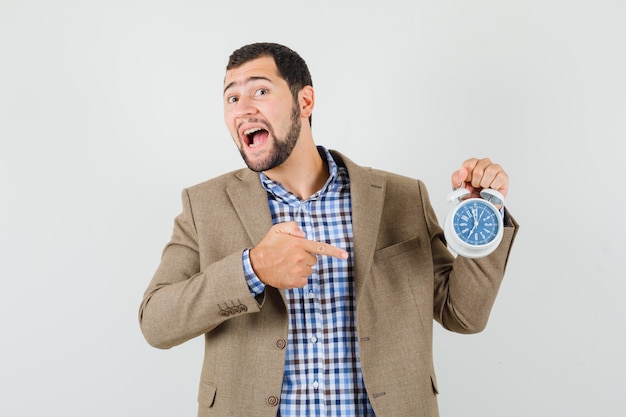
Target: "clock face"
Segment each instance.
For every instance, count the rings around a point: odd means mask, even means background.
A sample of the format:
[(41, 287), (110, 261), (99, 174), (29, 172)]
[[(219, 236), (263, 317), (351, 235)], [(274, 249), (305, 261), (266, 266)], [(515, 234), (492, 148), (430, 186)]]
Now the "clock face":
[(495, 207), (478, 199), (471, 199), (459, 205), (452, 220), (453, 230), (461, 241), (469, 245), (475, 246), (487, 244), (491, 242), (497, 237), (499, 230), (499, 223), (498, 219), (499, 213), (497, 213)]

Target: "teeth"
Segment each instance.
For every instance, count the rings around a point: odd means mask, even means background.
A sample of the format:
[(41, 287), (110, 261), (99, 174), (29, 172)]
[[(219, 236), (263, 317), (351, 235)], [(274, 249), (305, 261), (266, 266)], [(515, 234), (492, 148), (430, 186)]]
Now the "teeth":
[(261, 128), (255, 127), (256, 128), (251, 128), (244, 131), (245, 136), (246, 135), (249, 135), (253, 133), (261, 130)]

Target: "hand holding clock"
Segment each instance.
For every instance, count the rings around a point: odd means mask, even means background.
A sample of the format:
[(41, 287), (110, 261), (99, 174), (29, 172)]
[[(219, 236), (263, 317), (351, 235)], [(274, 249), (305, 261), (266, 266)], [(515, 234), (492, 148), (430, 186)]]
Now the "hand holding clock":
[(509, 180), (508, 175), (500, 165), (494, 163), (488, 158), (478, 159), (474, 157), (463, 162), (461, 168), (454, 172), (451, 177), (452, 187), (455, 189), (462, 187), (470, 191), (470, 195), (466, 198), (479, 198), (481, 189), (491, 188), (500, 192), (505, 198), (508, 194)]
[(463, 162), (461, 168), (453, 173), (451, 177), (452, 186), (454, 190), (448, 197), (448, 201), (459, 201), (458, 205), (451, 210), (444, 221), (444, 233), (450, 249), (459, 255), (470, 258), (479, 258), (488, 255), (496, 249), (503, 237), (503, 220), (500, 211), (505, 197), (508, 193), (509, 179), (507, 174), (500, 165), (494, 163), (488, 158), (479, 159), (473, 157)]

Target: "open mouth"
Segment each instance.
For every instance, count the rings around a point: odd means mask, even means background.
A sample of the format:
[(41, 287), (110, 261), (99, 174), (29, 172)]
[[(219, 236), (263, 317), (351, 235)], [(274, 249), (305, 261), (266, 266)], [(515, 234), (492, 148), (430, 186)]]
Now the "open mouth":
[(269, 135), (268, 131), (262, 128), (258, 127), (254, 127), (246, 130), (243, 133), (244, 141), (247, 146), (251, 148), (255, 148), (262, 145), (267, 139)]

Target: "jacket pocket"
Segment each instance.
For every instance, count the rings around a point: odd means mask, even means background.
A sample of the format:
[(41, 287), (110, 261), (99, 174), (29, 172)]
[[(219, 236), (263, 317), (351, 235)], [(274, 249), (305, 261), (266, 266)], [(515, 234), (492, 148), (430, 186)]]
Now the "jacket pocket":
[(216, 394), (217, 386), (211, 383), (205, 382), (201, 382), (199, 387), (198, 400), (200, 406), (205, 407), (212, 407), (214, 403)]
[(420, 241), (419, 237), (414, 237), (414, 238), (379, 249), (375, 252), (374, 257), (374, 261), (379, 261), (393, 257), (412, 250), (417, 250), (420, 246)]

